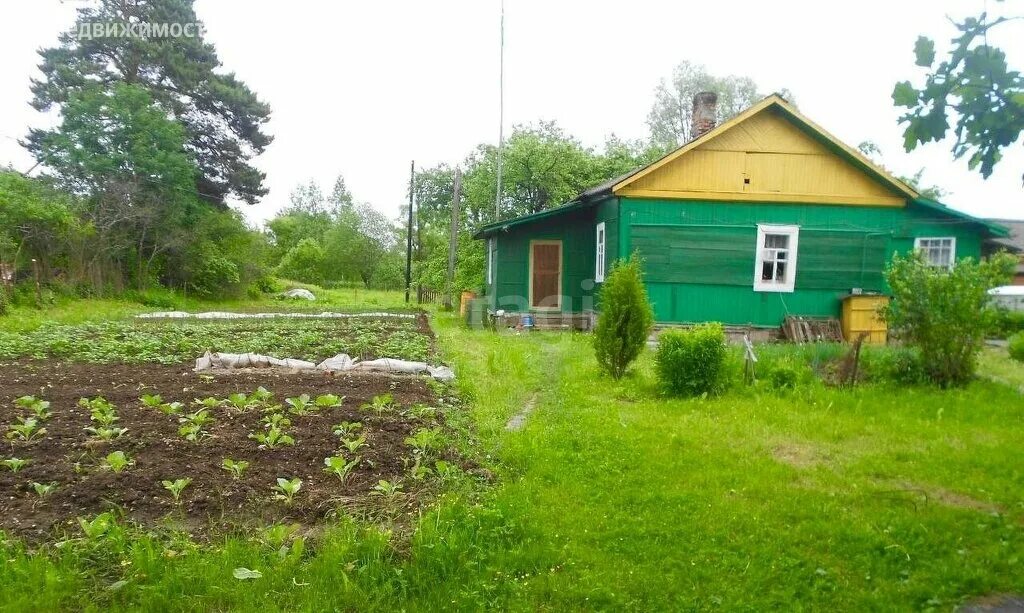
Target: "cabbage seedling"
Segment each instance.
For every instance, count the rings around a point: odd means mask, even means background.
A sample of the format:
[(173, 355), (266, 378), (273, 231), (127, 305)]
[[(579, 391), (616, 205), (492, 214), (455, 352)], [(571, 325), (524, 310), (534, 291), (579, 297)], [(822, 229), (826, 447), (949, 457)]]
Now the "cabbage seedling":
[(194, 399), (193, 403), (199, 406), (205, 407), (207, 409), (211, 409), (215, 408), (220, 405), (221, 401), (213, 397), (208, 397), (203, 399)]
[(379, 416), (386, 412), (390, 411), (394, 409), (394, 401), (393, 396), (389, 393), (386, 394), (375, 396), (370, 403), (366, 403), (360, 407), (364, 410), (372, 410)]
[(90, 419), (102, 426), (110, 426), (120, 419), (116, 414), (116, 407), (100, 396), (93, 399), (81, 398), (78, 405), (90, 409)]
[(173, 481), (167, 480), (162, 480), (161, 485), (171, 493), (175, 502), (179, 504), (182, 491), (192, 482), (192, 478), (181, 478)]
[(127, 428), (110, 426), (104, 426), (94, 427), (90, 426), (83, 429), (102, 441), (109, 441), (117, 439), (124, 435), (128, 430)]
[(25, 466), (29, 463), (29, 460), (14, 457), (3, 460), (0, 464), (5, 466), (14, 473), (18, 472)]
[(179, 427), (179, 435), (189, 442), (197, 442), (206, 438), (210, 435), (202, 429), (200, 425), (189, 423), (187, 423)]
[(404, 442), (408, 445), (412, 446), (417, 454), (425, 456), (432, 451), (440, 449), (444, 443), (443, 436), (439, 428), (420, 428), (414, 432), (412, 436), (406, 438)]
[(332, 408), (341, 407), (345, 398), (344, 396), (339, 396), (332, 394), (325, 394), (317, 397), (314, 403), (319, 408)]
[(58, 484), (56, 483), (43, 484), (38, 482), (34, 482), (30, 484), (39, 498), (44, 498), (52, 494), (57, 488)]
[(343, 456), (333, 456), (324, 459), (325, 468), (325, 472), (333, 473), (338, 477), (341, 482), (345, 481), (360, 461), (359, 457), (347, 462)]
[(366, 437), (362, 436), (356, 439), (342, 439), (341, 442), (344, 447), (351, 453), (355, 453), (359, 451), (365, 445)]
[(396, 481), (392, 482), (387, 480), (380, 480), (373, 488), (372, 494), (386, 497), (390, 499), (395, 497), (401, 493), (402, 487), (400, 481)]
[(30, 409), (32, 405), (38, 401), (34, 396), (28, 395), (15, 399), (14, 404), (19, 407), (26, 409)]
[(351, 422), (345, 421), (333, 427), (333, 434), (338, 437), (345, 438), (361, 429), (363, 425), (361, 422)]
[(273, 398), (274, 394), (261, 385), (257, 390), (251, 393), (249, 397), (251, 401), (258, 403), (269, 403)]
[(239, 480), (249, 465), (249, 462), (241, 460), (237, 461), (227, 458), (225, 458), (222, 463), (222, 468), (230, 472), (235, 480)]
[(236, 409), (243, 412), (250, 408), (251, 402), (249, 397), (243, 393), (233, 393), (227, 397), (227, 402)]
[(157, 408), (163, 413), (167, 415), (179, 415), (184, 408), (184, 404), (180, 402), (171, 402), (169, 403), (161, 403)]
[(114, 451), (106, 456), (103, 461), (103, 465), (111, 470), (115, 473), (120, 473), (130, 466), (134, 465), (134, 461), (129, 458), (123, 451)]
[(190, 423), (201, 427), (206, 425), (215, 421), (213, 417), (211, 417), (207, 409), (202, 409), (195, 412), (188, 414), (179, 420), (180, 423)]
[(158, 408), (163, 402), (162, 396), (158, 394), (154, 395), (144, 394), (139, 399), (143, 406), (150, 408)]
[(49, 410), (50, 402), (39, 399), (33, 396), (22, 396), (15, 400), (15, 404), (21, 408), (31, 410), (39, 420), (46, 420), (52, 415)]
[(414, 480), (422, 480), (434, 472), (429, 466), (422, 464), (422, 455), (418, 454), (414, 454), (414, 463), (410, 470), (410, 474)]
[(39, 427), (37, 418), (33, 417), (24, 418), (18, 417), (19, 424), (11, 425), (7, 434), (7, 438), (12, 439), (17, 438), (26, 442), (34, 440), (43, 436), (47, 431), (45, 427)]
[(282, 429), (289, 427), (291, 423), (290, 419), (286, 417), (283, 413), (270, 413), (261, 420), (265, 427), (268, 428), (276, 427)]
[(78, 518), (78, 522), (86, 538), (90, 540), (95, 540), (106, 535), (114, 525), (113, 515), (109, 512), (98, 514), (93, 520), (87, 520), (84, 518)]
[(294, 445), (295, 439), (276, 426), (271, 426), (266, 433), (259, 432), (249, 434), (248, 438), (255, 440), (259, 443), (261, 448), (275, 449), (283, 445)]
[(289, 411), (294, 414), (299, 415), (307, 415), (312, 406), (311, 398), (309, 394), (303, 394), (297, 397), (288, 398), (284, 401), (290, 406)]
[(421, 419), (429, 419), (435, 417), (438, 411), (437, 408), (421, 404), (408, 408), (407, 412), (410, 416)]
[(288, 507), (293, 503), (294, 497), (301, 488), (303, 481), (298, 478), (289, 479), (281, 478), (277, 478), (277, 485), (273, 488), (276, 493), (275, 500), (283, 500)]

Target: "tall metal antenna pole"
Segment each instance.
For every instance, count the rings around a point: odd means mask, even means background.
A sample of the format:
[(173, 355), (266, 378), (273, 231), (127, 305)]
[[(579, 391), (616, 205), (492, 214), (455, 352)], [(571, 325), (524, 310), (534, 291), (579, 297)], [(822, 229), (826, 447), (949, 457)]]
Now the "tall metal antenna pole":
[(414, 201), (415, 177), (415, 162), (413, 161), (410, 166), (409, 201), (408, 221), (407, 230), (407, 247), (405, 277), (405, 302), (409, 304), (410, 298), (411, 272), (413, 211)]
[(497, 154), (497, 181), (495, 207), (495, 220), (500, 219), (500, 208), (503, 192), (502, 178), (503, 172), (503, 117), (504, 95), (504, 0), (501, 0), (500, 39), (499, 66), (499, 140)]

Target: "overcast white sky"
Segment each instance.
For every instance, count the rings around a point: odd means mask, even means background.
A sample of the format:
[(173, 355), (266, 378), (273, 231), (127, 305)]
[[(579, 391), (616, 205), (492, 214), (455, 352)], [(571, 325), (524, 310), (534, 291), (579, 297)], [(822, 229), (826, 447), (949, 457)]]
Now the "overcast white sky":
[[(925, 179), (951, 191), (945, 202), (976, 216), (1024, 218), (1024, 147), (1017, 143), (987, 181), (951, 157), (949, 143), (933, 144), (906, 154), (890, 95), (895, 82), (906, 78), (920, 84), (922, 73), (913, 65), (912, 44), (921, 32), (938, 39), (941, 52), (955, 32), (946, 18), (977, 14), (986, 6), (985, 0), (867, 0), (856, 3), (715, 1), (703, 2), (506, 0), (506, 125), (553, 119), (588, 145), (598, 147), (611, 132), (628, 139), (647, 136), (646, 118), (656, 85), (682, 59), (706, 64), (713, 73), (749, 75), (767, 92), (789, 87), (803, 113), (851, 145), (873, 139), (882, 149), (886, 166), (904, 175), (926, 167)], [(395, 216), (404, 200), (410, 159), (421, 166), (460, 161), (478, 142), (497, 142), (499, 0), (452, 0), (375, 2), (291, 0), (196, 0), (197, 11), (226, 68), (235, 72), (274, 109), (269, 128), (276, 140), (256, 162), (268, 175), (269, 194), (258, 205), (242, 208), (253, 222), (262, 222), (284, 205), (293, 186), (313, 178), (328, 187), (340, 172), (356, 196)], [(16, 142), (31, 127), (47, 120), (29, 106), (29, 78), (36, 73), (37, 48), (53, 45), (59, 32), (71, 26), (79, 0), (7, 0), (0, 5), (0, 84), (0, 164), (26, 170), (34, 162)], [(1011, 65), (1024, 70), (1024, 27), (1019, 21), (992, 39), (1008, 51)], [(990, 8), (1024, 13), (1020, 0), (997, 4), (989, 0)]]

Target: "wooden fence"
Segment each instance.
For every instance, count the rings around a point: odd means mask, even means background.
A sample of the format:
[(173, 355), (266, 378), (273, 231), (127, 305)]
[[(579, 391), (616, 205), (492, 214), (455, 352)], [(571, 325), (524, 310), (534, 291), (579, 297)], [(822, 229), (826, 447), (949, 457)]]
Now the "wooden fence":
[(417, 289), (417, 303), (420, 304), (426, 303), (431, 304), (438, 304), (442, 302), (444, 297), (443, 291), (424, 287), (418, 284)]

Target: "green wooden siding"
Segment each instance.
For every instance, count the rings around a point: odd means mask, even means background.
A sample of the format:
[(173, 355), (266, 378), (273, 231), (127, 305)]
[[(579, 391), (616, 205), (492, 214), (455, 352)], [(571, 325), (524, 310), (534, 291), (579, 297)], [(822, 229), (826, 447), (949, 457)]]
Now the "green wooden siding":
[[(638, 251), (645, 261), (646, 282), (658, 322), (721, 321), (728, 324), (779, 325), (785, 315), (827, 316), (839, 314), (840, 298), (854, 288), (877, 291), (886, 291), (882, 273), (893, 253), (912, 250), (915, 236), (954, 236), (957, 240), (957, 257), (979, 256), (981, 239), (976, 225), (917, 208), (862, 207), (798, 204), (755, 204), (657, 200), (620, 198), (620, 212), (628, 231), (621, 233), (625, 244), (620, 254)], [(758, 223), (800, 225), (795, 291), (791, 293), (755, 292), (753, 288)]]
[(497, 246), (497, 267), (495, 283), (488, 288), (489, 304), (492, 309), (501, 309), (520, 312), (529, 310), (529, 243), (533, 240), (560, 240), (562, 244), (562, 300), (561, 311), (566, 312), (577, 312), (594, 309), (595, 233), (595, 208), (588, 208), (514, 227), (496, 234)]
[[(955, 236), (957, 257), (981, 255), (981, 231), (978, 224), (920, 206), (884, 207), (684, 201), (610, 197), (591, 205), (500, 230), (493, 237), (497, 244), (494, 282), (487, 287), (490, 308), (521, 312), (529, 310), (529, 244), (531, 240), (562, 240), (562, 312), (579, 312), (597, 308), (600, 284), (594, 284), (596, 223), (606, 223), (606, 271), (610, 271), (613, 261), (637, 250), (644, 259), (647, 286), (658, 322), (673, 323), (716, 321), (738, 325), (778, 326), (786, 314), (813, 316), (838, 316), (841, 297), (854, 288), (886, 292), (882, 271), (894, 253), (912, 251), (915, 237)], [(754, 292), (757, 224), (796, 225), (800, 227), (795, 291), (791, 293)]]

